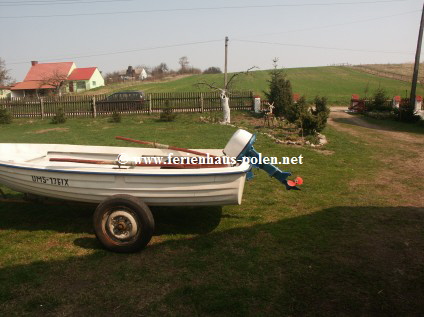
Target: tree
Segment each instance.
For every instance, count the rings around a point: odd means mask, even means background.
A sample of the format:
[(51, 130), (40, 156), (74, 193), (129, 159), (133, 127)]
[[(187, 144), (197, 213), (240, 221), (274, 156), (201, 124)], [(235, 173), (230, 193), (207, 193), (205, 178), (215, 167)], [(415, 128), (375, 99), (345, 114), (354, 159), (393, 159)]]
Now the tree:
[(165, 76), (169, 71), (168, 67), (166, 63), (160, 63), (160, 64), (152, 69), (151, 73), (152, 77), (159, 78), (161, 78)]
[(49, 86), (53, 87), (55, 95), (56, 94), (61, 95), (62, 93), (63, 87), (65, 87), (67, 80), (68, 74), (60, 71), (59, 69), (55, 69), (49, 74), (43, 77), (43, 78), (40, 83), (39, 89), (40, 89), (44, 86)]
[(11, 81), (11, 77), (9, 75), (9, 71), (6, 67), (5, 61), (1, 58), (0, 59), (0, 85), (6, 85)]
[(178, 63), (180, 64), (180, 68), (179, 73), (183, 74), (188, 72), (188, 68), (189, 62), (187, 56), (184, 56), (180, 58)]
[(373, 97), (373, 101), (371, 104), (370, 110), (382, 111), (386, 110), (389, 111), (391, 110), (391, 106), (387, 106), (387, 102), (388, 96), (387, 98), (386, 92), (384, 88), (379, 87), (374, 93)]
[(223, 120), (220, 122), (223, 124), (228, 124), (231, 122), (230, 117), (229, 97), (227, 96), (231, 93), (229, 93), (229, 89), (230, 85), (234, 79), (238, 76), (242, 74), (248, 74), (249, 71), (258, 67), (254, 66), (245, 71), (245, 72), (234, 73), (231, 77), (230, 79), (224, 87), (225, 88), (220, 88), (215, 86), (214, 83), (210, 84), (203, 82), (198, 83), (197, 85), (206, 85), (210, 88), (212, 89), (220, 92), (221, 105), (223, 110)]
[(177, 114), (173, 112), (173, 110), (172, 106), (168, 100), (165, 101), (165, 106), (160, 115), (160, 121), (170, 122), (175, 120)]
[(286, 115), (289, 107), (293, 104), (293, 98), (292, 89), (290, 81), (286, 78), (286, 74), (283, 69), (278, 69), (278, 58), (274, 58), (273, 63), (274, 68), (271, 72), (271, 78), (272, 79), (268, 80), (269, 84), (269, 92), (264, 92), (267, 98), (269, 103), (274, 103), (275, 109), (275, 116), (280, 117)]
[(114, 72), (106, 73), (105, 78), (107, 82), (107, 83), (111, 83), (118, 82), (122, 81), (121, 74), (119, 71), (112, 71)]

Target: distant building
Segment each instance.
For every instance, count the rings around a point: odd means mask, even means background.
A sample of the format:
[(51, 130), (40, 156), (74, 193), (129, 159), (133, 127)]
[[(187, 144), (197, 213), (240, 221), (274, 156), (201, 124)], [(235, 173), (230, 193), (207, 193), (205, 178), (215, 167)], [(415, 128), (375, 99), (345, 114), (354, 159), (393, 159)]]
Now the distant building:
[(131, 66), (128, 66), (127, 70), (120, 71), (119, 74), (121, 79), (124, 80), (143, 80), (147, 78), (149, 76), (144, 68), (135, 68)]
[(143, 67), (142, 69), (139, 77), (142, 81), (143, 80), (147, 79), (148, 75), (145, 69)]
[[(104, 80), (100, 73), (96, 67), (86, 68), (77, 68), (74, 62), (44, 63), (39, 63), (36, 61), (31, 61), (31, 67), (23, 81), (15, 84), (11, 89), (12, 93), (11, 92), (12, 97), (44, 96), (47, 95), (56, 94), (86, 90), (101, 86), (104, 86)], [(72, 83), (68, 84), (71, 79)], [(72, 77), (70, 76), (76, 74)]]
[(103, 86), (105, 85), (104, 80), (100, 72), (97, 67), (91, 67), (89, 68), (75, 68), (69, 76), (67, 80), (68, 80), (68, 88), (69, 92), (79, 92)]

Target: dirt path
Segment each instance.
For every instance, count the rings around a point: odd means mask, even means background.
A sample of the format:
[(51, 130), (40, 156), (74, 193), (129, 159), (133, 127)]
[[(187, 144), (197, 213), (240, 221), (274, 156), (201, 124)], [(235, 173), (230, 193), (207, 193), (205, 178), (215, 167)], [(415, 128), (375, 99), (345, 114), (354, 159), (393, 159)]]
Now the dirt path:
[[(369, 123), (360, 117), (344, 112), (348, 108), (342, 107), (332, 107), (330, 115), (329, 124), (339, 131), (343, 131), (351, 134), (361, 139), (375, 149), (377, 153), (375, 159), (381, 162), (381, 167), (377, 175), (373, 175), (373, 188), (379, 188), (383, 190), (376, 190), (376, 195), (387, 197), (387, 204), (416, 206), (424, 207), (424, 135), (417, 134), (406, 132), (392, 131), (385, 127), (375, 124)], [(364, 180), (356, 181), (353, 185), (359, 185), (370, 186)]]
[[(379, 125), (369, 123), (364, 120), (360, 117), (345, 112), (347, 109), (347, 107), (332, 107), (331, 110), (329, 123), (337, 128), (348, 131), (354, 134), (358, 134), (358, 130), (360, 135), (367, 133), (367, 137), (376, 132), (378, 132), (379, 136), (385, 138), (395, 139), (399, 141), (406, 142), (411, 142), (423, 145), (424, 147), (424, 136), (406, 132), (393, 131)], [(352, 126), (359, 126), (370, 130), (364, 130), (352, 129), (351, 125)]]

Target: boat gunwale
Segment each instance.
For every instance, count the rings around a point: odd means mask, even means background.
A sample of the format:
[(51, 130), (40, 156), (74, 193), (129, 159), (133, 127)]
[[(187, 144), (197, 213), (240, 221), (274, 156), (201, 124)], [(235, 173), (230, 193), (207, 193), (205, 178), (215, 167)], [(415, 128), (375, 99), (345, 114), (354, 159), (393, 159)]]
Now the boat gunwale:
[[(125, 176), (163, 176), (167, 177), (172, 176), (177, 176), (181, 177), (186, 176), (210, 176), (225, 175), (242, 174), (246, 173), (250, 170), (251, 166), (249, 164), (246, 169), (235, 171), (229, 171), (227, 172), (223, 171), (219, 172), (201, 173), (194, 174), (182, 173), (173, 174), (165, 173), (154, 174), (142, 173), (131, 173), (131, 170), (127, 169), (114, 169), (118, 172), (98, 171), (99, 172), (93, 171), (67, 170), (46, 168), (39, 168), (35, 167), (14, 165), (2, 163), (0, 161), (0, 167), (12, 168), (17, 169), (37, 171), (44, 172), (61, 173), (74, 174), (91, 174), (102, 175)], [(242, 165), (234, 167), (222, 167), (225, 168), (241, 168)], [(201, 170), (212, 170), (216, 168), (205, 168)]]

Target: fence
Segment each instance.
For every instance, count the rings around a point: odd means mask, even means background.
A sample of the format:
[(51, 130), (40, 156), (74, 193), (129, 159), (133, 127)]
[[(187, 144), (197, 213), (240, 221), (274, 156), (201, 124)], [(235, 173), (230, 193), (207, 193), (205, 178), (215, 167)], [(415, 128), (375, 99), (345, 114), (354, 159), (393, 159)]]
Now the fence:
[[(150, 93), (146, 94), (144, 102), (128, 101), (114, 101), (106, 100), (107, 95), (83, 96), (56, 96), (33, 99), (19, 98), (12, 98), (8, 100), (0, 99), (0, 107), (8, 110), (16, 118), (22, 117), (39, 118), (52, 117), (57, 113), (58, 109), (62, 108), (68, 117), (88, 117), (107, 116), (116, 111), (123, 114), (134, 114), (159, 113), (165, 108), (167, 101), (175, 112), (195, 112), (218, 111), (222, 110), (219, 92), (192, 92), (176, 93)], [(230, 98), (230, 108), (233, 110), (251, 110), (253, 105), (253, 93), (250, 91), (232, 91), (229, 96)]]

